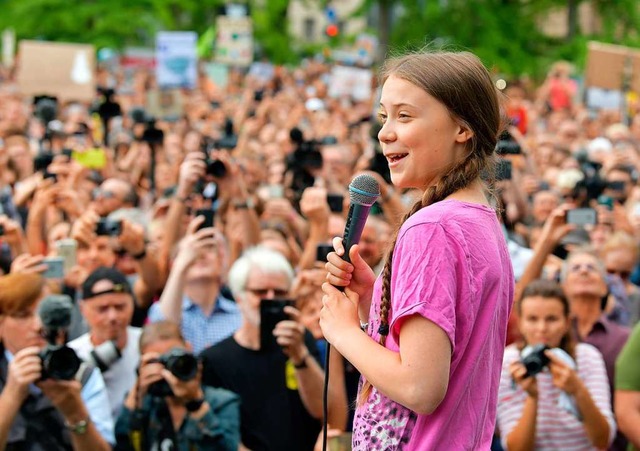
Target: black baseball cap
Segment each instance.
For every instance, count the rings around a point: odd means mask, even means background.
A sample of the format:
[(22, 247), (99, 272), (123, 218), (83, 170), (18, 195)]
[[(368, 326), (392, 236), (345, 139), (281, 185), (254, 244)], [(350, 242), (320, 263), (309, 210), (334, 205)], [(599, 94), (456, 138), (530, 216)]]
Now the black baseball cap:
[[(119, 271), (113, 268), (103, 267), (99, 267), (89, 275), (82, 285), (82, 299), (89, 299), (103, 294), (116, 293), (125, 293), (132, 294), (131, 287), (125, 275)], [(96, 283), (106, 280), (112, 282), (112, 287), (108, 289), (99, 291), (94, 290)]]

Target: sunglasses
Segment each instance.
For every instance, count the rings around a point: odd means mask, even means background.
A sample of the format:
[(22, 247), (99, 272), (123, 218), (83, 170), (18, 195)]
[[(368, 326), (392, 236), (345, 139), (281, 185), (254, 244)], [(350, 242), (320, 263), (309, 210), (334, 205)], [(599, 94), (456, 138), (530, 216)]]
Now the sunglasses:
[(92, 191), (92, 195), (93, 199), (104, 198), (104, 199), (108, 199), (115, 198), (115, 193), (111, 191), (98, 188), (96, 188)]
[(596, 265), (589, 263), (584, 263), (580, 264), (574, 264), (569, 267), (569, 272), (578, 272), (583, 270), (583, 269), (590, 272), (598, 272), (598, 269)]
[(628, 280), (630, 278), (631, 272), (622, 270), (620, 271), (611, 269), (607, 269), (607, 273), (610, 275), (616, 275), (621, 279), (624, 281)]
[(288, 296), (289, 290), (276, 289), (266, 288), (250, 288), (246, 287), (245, 290), (261, 298), (266, 298), (271, 290), (276, 298), (282, 298)]

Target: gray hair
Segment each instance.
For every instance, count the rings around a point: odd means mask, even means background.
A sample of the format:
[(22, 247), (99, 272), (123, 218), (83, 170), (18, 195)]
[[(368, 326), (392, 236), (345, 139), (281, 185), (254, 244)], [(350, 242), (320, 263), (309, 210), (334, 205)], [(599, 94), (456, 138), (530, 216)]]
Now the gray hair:
[(593, 248), (584, 246), (569, 253), (565, 261), (563, 262), (561, 274), (561, 283), (564, 283), (566, 281), (569, 271), (570, 264), (571, 260), (580, 255), (587, 255), (593, 257), (596, 262), (596, 267), (601, 277), (606, 281), (606, 270), (604, 264), (601, 260), (596, 253)]
[(237, 298), (245, 289), (251, 270), (255, 269), (265, 274), (286, 274), (290, 287), (294, 278), (294, 270), (288, 261), (282, 254), (264, 246), (256, 246), (246, 250), (233, 264), (229, 272), (228, 281), (228, 285), (233, 295)]

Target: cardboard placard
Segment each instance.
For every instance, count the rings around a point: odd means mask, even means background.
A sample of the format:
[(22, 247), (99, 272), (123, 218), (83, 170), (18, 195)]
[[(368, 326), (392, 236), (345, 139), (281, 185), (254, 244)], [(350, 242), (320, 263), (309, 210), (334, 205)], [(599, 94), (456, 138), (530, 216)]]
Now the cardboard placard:
[(232, 18), (225, 16), (218, 16), (216, 20), (217, 34), (216, 42), (215, 59), (216, 62), (234, 66), (247, 67), (253, 62), (253, 24), (252, 19), (248, 17)]
[(623, 46), (593, 42), (589, 42), (587, 60), (585, 82), (585, 86), (619, 91), (623, 90), (623, 84), (626, 72), (628, 70), (629, 82), (628, 89), (636, 92), (640, 92), (640, 50), (635, 49)]
[(357, 101), (363, 101), (369, 99), (372, 93), (372, 79), (373, 75), (371, 70), (353, 67), (341, 66), (336, 65), (332, 68), (331, 75), (331, 80), (329, 84), (329, 96), (336, 98), (348, 96)]
[(163, 90), (159, 89), (152, 89), (147, 92), (146, 111), (148, 113), (157, 119), (161, 119), (165, 120), (171, 118), (175, 119), (183, 116), (184, 112), (184, 104), (181, 91), (178, 89)]
[(19, 44), (17, 81), (20, 90), (23, 94), (32, 96), (44, 94), (57, 97), (61, 101), (92, 101), (96, 96), (95, 77), (95, 48), (91, 45), (58, 43), (22, 40)]

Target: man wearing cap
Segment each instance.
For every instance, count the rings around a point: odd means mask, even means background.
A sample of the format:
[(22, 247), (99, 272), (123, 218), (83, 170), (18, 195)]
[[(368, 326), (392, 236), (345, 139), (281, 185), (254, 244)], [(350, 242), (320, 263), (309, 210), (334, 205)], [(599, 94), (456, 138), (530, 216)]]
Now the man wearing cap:
[(113, 418), (117, 418), (122, 406), (126, 394), (135, 383), (139, 357), (138, 343), (141, 332), (139, 328), (129, 326), (133, 313), (133, 299), (130, 286), (125, 276), (114, 268), (99, 267), (88, 276), (82, 286), (82, 299), (80, 303), (80, 309), (89, 327), (89, 332), (70, 342), (69, 346), (75, 349), (80, 357), (94, 363), (101, 371), (106, 384)]

